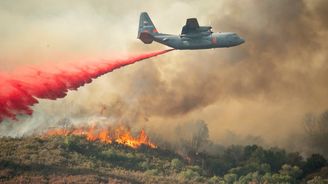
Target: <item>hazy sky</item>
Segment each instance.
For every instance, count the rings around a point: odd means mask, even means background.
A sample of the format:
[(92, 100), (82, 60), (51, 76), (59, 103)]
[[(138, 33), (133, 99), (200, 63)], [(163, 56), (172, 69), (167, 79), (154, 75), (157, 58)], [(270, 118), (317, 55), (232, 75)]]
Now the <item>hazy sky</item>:
[(211, 139), (224, 144), (226, 131), (230, 131), (242, 137), (247, 135), (261, 136), (266, 142), (283, 145), (302, 131), (302, 121), (306, 113), (320, 113), (328, 108), (328, 76), (327, 53), (328, 3), (324, 0), (237, 0), (171, 1), (127, 1), (83, 0), (79, 1), (49, 0), (27, 0), (23, 1), (1, 0), (0, 5), (1, 40), (0, 45), (0, 70), (10, 70), (32, 64), (39, 65), (49, 62), (63, 62), (82, 60), (96, 60), (167, 48), (158, 44), (145, 45), (136, 39), (139, 15), (143, 10), (148, 12), (159, 32), (179, 34), (187, 18), (196, 16), (201, 25), (213, 25), (213, 31), (231, 31), (237, 33), (246, 39), (246, 43), (235, 48), (194, 51), (176, 51), (116, 71), (100, 78), (76, 92), (72, 92), (64, 99), (56, 101), (41, 100), (41, 104), (35, 106), (35, 113), (32, 118), (28, 118), (9, 126), (7, 122), (0, 125), (0, 132), (4, 135), (36, 129), (45, 124), (49, 125), (64, 117), (77, 119), (104, 116), (115, 122), (123, 122), (149, 127), (161, 134), (170, 132), (173, 127), (180, 123), (201, 119), (208, 123)]

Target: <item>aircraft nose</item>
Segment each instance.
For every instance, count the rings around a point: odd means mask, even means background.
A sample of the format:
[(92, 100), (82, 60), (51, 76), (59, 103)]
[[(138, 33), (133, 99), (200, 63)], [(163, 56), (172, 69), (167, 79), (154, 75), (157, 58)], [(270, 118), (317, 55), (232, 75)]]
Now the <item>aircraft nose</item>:
[(241, 36), (240, 38), (240, 44), (246, 43), (245, 42), (245, 41)]

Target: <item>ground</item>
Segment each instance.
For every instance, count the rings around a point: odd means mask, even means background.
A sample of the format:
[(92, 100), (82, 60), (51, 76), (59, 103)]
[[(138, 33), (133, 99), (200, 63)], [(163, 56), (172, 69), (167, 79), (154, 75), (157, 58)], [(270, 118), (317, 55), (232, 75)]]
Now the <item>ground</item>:
[[(328, 175), (325, 159), (319, 155), (312, 156), (312, 160), (303, 161), (301, 157), (297, 154), (288, 154), (283, 150), (265, 150), (258, 146), (234, 147), (228, 148), (218, 156), (200, 153), (181, 156), (173, 151), (161, 149), (160, 147), (154, 149), (146, 146), (142, 146), (136, 149), (116, 143), (108, 144), (97, 141), (90, 142), (83, 137), (77, 136), (53, 136), (47, 137), (5, 138), (0, 138), (0, 183), (235, 183), (247, 183), (251, 181), (258, 183), (265, 181), (273, 183), (296, 183), (310, 181), (317, 183), (316, 180), (325, 182), (324, 178)], [(261, 159), (253, 159), (259, 156), (254, 153), (262, 155), (271, 155), (270, 157)], [(302, 174), (302, 169), (306, 170), (307, 167), (313, 170), (306, 171), (310, 174)], [(285, 161), (278, 163), (274, 158)], [(273, 160), (272, 164), (269, 160)]]

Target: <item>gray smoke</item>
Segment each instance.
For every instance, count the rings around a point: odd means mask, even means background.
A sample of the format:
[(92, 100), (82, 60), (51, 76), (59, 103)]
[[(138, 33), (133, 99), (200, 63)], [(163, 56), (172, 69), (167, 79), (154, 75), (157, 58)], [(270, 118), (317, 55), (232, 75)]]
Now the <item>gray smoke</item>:
[[(223, 144), (234, 143), (226, 140), (227, 132), (243, 137), (249, 136), (256, 141), (268, 144), (288, 147), (298, 140), (303, 131), (302, 121), (305, 114), (321, 112), (328, 108), (328, 86), (326, 85), (328, 76), (327, 53), (327, 2), (323, 0), (273, 0), (217, 1), (213, 0), (201, 1), (180, 1), (150, 2), (78, 1), (68, 4), (63, 1), (50, 1), (44, 4), (29, 0), (19, 4), (8, 1), (1, 1), (0, 12), (0, 23), (5, 28), (0, 30), (0, 34), (4, 35), (0, 44), (1, 55), (0, 62), (4, 69), (10, 69), (21, 65), (43, 63), (47, 61), (56, 61), (61, 62), (91, 58), (108, 58), (122, 54), (147, 51), (164, 48), (160, 44), (144, 45), (136, 39), (136, 34), (139, 12), (147, 10), (151, 16), (159, 32), (179, 33), (187, 17), (197, 17), (201, 25), (213, 25), (214, 31), (234, 31), (246, 39), (246, 44), (236, 48), (196, 51), (175, 51), (163, 56), (130, 66), (105, 76), (82, 88), (77, 92), (73, 92), (65, 99), (55, 102), (44, 101), (35, 107), (36, 115), (13, 125), (7, 123), (1, 124), (0, 135), (5, 135), (8, 129), (19, 134), (25, 126), (24, 133), (45, 126), (53, 126), (62, 118), (82, 119), (90, 117), (105, 117), (118, 122), (126, 122), (132, 125), (147, 127), (156, 134), (174, 135), (174, 127), (194, 119), (203, 119), (208, 125), (210, 139)], [(294, 149), (303, 149), (299, 143)]]

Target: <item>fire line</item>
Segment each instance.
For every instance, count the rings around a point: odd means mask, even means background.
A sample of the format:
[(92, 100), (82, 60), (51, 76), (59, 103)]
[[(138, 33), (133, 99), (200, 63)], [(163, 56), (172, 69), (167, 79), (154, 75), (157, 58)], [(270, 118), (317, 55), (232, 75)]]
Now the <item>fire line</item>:
[(143, 129), (140, 132), (137, 137), (132, 136), (130, 129), (131, 128), (121, 125), (120, 126), (114, 127), (110, 127), (102, 128), (94, 126), (88, 127), (65, 129), (60, 128), (58, 129), (52, 129), (47, 131), (44, 135), (47, 136), (67, 136), (72, 135), (81, 136), (85, 137), (88, 141), (99, 141), (105, 143), (110, 144), (114, 142), (128, 146), (133, 148), (137, 148), (141, 146), (142, 145), (146, 145), (150, 147), (151, 148), (158, 148), (155, 144), (151, 142), (149, 137)]

